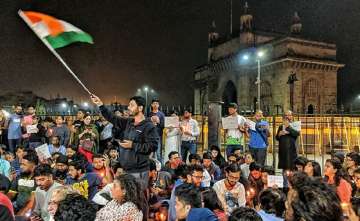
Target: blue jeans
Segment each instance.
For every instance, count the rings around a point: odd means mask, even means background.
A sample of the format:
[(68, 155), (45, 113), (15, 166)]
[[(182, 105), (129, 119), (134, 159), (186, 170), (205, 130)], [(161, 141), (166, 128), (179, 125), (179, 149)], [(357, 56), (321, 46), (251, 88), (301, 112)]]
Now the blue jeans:
[(156, 159), (163, 164), (162, 149), (162, 140), (160, 137), (158, 141), (158, 146), (156, 152)]
[(226, 155), (227, 159), (229, 155), (230, 156), (232, 153), (233, 155), (234, 149), (239, 149), (240, 147), (241, 152), (244, 152), (244, 150), (243, 146), (239, 144), (240, 145), (227, 145), (226, 148)]
[(17, 139), (8, 139), (8, 143), (9, 147), (8, 147), (10, 152), (15, 153), (15, 151), (18, 145), (19, 146), (21, 143), (21, 138)]
[(195, 141), (182, 141), (181, 146), (181, 156), (184, 163), (186, 163), (187, 159), (188, 152), (190, 152), (190, 154), (196, 154), (197, 150)]

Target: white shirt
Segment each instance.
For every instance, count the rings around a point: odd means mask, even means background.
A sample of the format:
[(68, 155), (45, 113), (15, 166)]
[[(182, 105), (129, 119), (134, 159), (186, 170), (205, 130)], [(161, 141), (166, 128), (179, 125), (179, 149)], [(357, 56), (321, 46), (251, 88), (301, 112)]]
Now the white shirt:
[[(227, 132), (227, 137), (235, 138), (240, 139), (242, 138), (243, 134), (238, 128), (236, 129), (228, 129)], [(240, 126), (244, 126), (246, 121), (246, 118), (240, 115), (237, 115), (238, 121), (238, 125)], [(230, 117), (234, 117), (232, 116), (227, 116)]]
[(189, 120), (185, 120), (181, 121), (180, 126), (181, 128), (182, 126), (183, 130), (191, 133), (191, 135), (187, 135), (183, 133), (181, 137), (181, 140), (184, 141), (195, 141), (197, 136), (201, 135), (200, 134), (200, 130), (197, 121), (191, 118)]
[(217, 194), (218, 198), (222, 204), (224, 210), (227, 214), (231, 214), (231, 213), (234, 208), (229, 208), (226, 200), (225, 197), (227, 193), (231, 193), (232, 196), (236, 199), (237, 199), (236, 206), (239, 207), (244, 207), (246, 204), (246, 192), (244, 187), (242, 183), (237, 182), (233, 188), (232, 190), (228, 190), (225, 185), (225, 179), (219, 181), (214, 184), (213, 188)]

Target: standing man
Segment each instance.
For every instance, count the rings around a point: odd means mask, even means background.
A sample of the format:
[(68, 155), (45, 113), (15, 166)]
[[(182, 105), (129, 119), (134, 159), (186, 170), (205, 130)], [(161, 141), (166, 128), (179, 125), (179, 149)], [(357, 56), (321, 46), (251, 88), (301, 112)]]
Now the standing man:
[(128, 107), (131, 118), (125, 118), (116, 116), (104, 106), (102, 101), (96, 96), (92, 94), (91, 98), (94, 104), (98, 106), (103, 116), (116, 127), (118, 127), (124, 134), (124, 140), (119, 141), (119, 161), (122, 165), (125, 172), (132, 175), (141, 181), (144, 190), (148, 187), (149, 165), (149, 155), (157, 149), (159, 136), (154, 125), (150, 120), (146, 119), (144, 115), (145, 99), (139, 96), (135, 96), (131, 98)]
[(238, 128), (234, 129), (228, 129), (226, 132), (226, 153), (227, 157), (233, 154), (234, 149), (239, 149), (239, 147), (243, 153), (244, 151), (244, 139), (243, 135), (246, 133), (245, 126), (246, 119), (242, 116), (237, 113), (237, 109), (238, 107), (236, 103), (230, 103), (228, 109), (229, 116), (227, 117), (236, 117), (238, 122)]
[(267, 121), (263, 120), (263, 112), (259, 109), (255, 114), (255, 122), (256, 120), (255, 130), (249, 129), (250, 134), (249, 149), (256, 163), (260, 164), (260, 165), (264, 166), (266, 161), (267, 148), (268, 144), (268, 138), (270, 135), (269, 128), (269, 124)]
[(22, 110), (22, 106), (20, 105), (16, 105), (15, 107), (14, 114), (13, 114), (9, 117), (8, 126), (8, 136), (9, 152), (10, 150), (13, 154), (18, 145), (20, 145), (21, 141), (22, 134), (21, 130)]
[(190, 154), (195, 154), (197, 153), (196, 142), (197, 136), (201, 135), (200, 134), (200, 131), (197, 120), (191, 118), (192, 115), (190, 110), (184, 110), (183, 119), (180, 124), (181, 136), (181, 156), (184, 163), (186, 163), (187, 159), (188, 152), (190, 152)]
[(279, 169), (283, 169), (283, 172), (286, 172), (286, 170), (290, 170), (294, 169), (294, 161), (297, 157), (297, 153), (296, 142), (297, 139), (300, 134), (300, 131), (295, 130), (291, 125), (292, 121), (293, 123), (293, 118), (292, 111), (288, 110), (285, 114), (284, 118), (283, 119), (283, 124), (279, 126), (277, 133), (276, 138), (279, 142), (279, 154), (278, 158), (279, 160), (278, 167)]
[(163, 163), (162, 150), (162, 138), (164, 126), (165, 116), (165, 114), (159, 110), (159, 100), (157, 99), (153, 99), (151, 105), (151, 111), (149, 114), (149, 116), (156, 127), (159, 137), (157, 150), (156, 153), (156, 158), (162, 163)]

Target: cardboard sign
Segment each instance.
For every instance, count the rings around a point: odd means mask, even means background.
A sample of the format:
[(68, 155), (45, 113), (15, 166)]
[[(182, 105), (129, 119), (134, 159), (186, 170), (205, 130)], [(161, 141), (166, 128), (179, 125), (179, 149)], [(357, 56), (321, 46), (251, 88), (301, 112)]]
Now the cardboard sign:
[(238, 118), (236, 117), (224, 117), (226, 118), (222, 118), (222, 125), (223, 129), (237, 129), (239, 126), (238, 122)]
[(51, 153), (50, 155), (49, 149), (47, 144), (44, 144), (36, 148), (35, 149), (35, 150), (39, 158), (44, 159), (52, 158), (51, 157)]
[(292, 128), (297, 131), (300, 132), (301, 130), (301, 121), (297, 121), (290, 123), (291, 128)]
[(28, 134), (37, 133), (38, 131), (37, 125), (27, 125), (26, 128), (26, 130)]
[(267, 178), (268, 186), (269, 187), (273, 187), (275, 185), (279, 188), (283, 188), (283, 183), (284, 181), (283, 176), (268, 175), (268, 180)]
[(256, 123), (255, 122), (248, 119), (246, 119), (246, 124), (250, 127), (248, 128), (254, 131), (256, 131), (256, 127), (255, 129)]
[(173, 127), (179, 127), (179, 117), (175, 116), (176, 117), (165, 117), (164, 127), (166, 128)]

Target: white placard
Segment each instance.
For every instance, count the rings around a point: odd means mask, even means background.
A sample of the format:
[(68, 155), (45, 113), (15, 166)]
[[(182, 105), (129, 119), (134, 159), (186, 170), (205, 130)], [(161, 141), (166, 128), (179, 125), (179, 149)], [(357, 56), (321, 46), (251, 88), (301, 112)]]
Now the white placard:
[(44, 145), (38, 146), (39, 147), (35, 148), (36, 153), (37, 152), (38, 157), (42, 159), (46, 159), (51, 158), (51, 153), (50, 155), (49, 149), (47, 144), (42, 144)]
[(290, 127), (297, 131), (300, 132), (301, 130), (301, 121), (296, 121), (294, 122), (293, 122), (288, 125), (292, 126)]
[(222, 125), (223, 129), (237, 129), (239, 126), (238, 122), (238, 118), (236, 117), (224, 117), (226, 118), (222, 118)]
[(166, 128), (173, 127), (179, 127), (179, 117), (175, 116), (176, 117), (165, 117), (164, 127)]
[(268, 187), (273, 187), (275, 185), (279, 188), (283, 188), (283, 183), (284, 181), (283, 176), (268, 175), (268, 180), (267, 178), (268, 184), (267, 182)]
[(29, 134), (33, 133), (37, 133), (38, 132), (37, 125), (27, 125), (26, 128), (27, 133)]
[(255, 129), (256, 123), (255, 122), (248, 119), (246, 119), (246, 124), (250, 127), (248, 128), (254, 131), (256, 131), (256, 127)]

